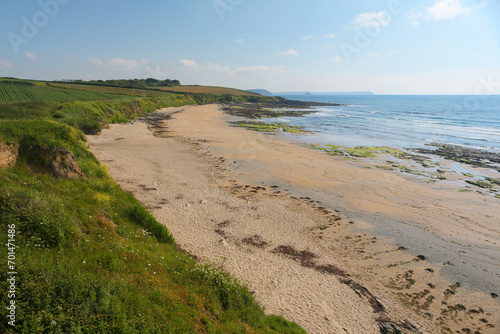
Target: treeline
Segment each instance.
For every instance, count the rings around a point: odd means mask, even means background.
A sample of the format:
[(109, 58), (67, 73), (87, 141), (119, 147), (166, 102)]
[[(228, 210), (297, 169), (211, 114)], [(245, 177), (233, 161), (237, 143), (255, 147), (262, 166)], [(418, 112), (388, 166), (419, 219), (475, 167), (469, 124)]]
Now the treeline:
[(174, 87), (182, 85), (179, 80), (169, 80), (171, 79), (160, 80), (152, 78), (142, 79), (135, 79), (126, 79), (104, 80), (93, 80), (89, 81), (79, 80), (69, 80), (65, 79), (55, 82), (66, 83), (70, 83), (90, 85), (105, 86), (125, 88), (141, 89), (145, 89), (159, 87)]

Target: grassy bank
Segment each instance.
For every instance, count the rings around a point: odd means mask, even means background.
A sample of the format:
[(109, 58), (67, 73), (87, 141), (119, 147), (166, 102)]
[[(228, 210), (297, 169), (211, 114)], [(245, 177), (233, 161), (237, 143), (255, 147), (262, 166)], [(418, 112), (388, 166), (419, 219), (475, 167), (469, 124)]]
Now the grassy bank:
[[(160, 96), (145, 96), (131, 90), (124, 98), (102, 101), (28, 101), (20, 103), (0, 104), (0, 138), (2, 145), (18, 153), (17, 161), (7, 169), (0, 169), (0, 240), (4, 250), (0, 259), (0, 307), (3, 311), (0, 323), (0, 332), (11, 333), (305, 333), (300, 327), (277, 316), (266, 316), (249, 291), (221, 268), (198, 263), (187, 254), (179, 250), (172, 235), (131, 195), (123, 191), (109, 176), (86, 146), (84, 133), (95, 133), (108, 123), (124, 122), (159, 108), (232, 99), (246, 99), (237, 96), (191, 95), (164, 93)], [(15, 327), (8, 323), (7, 313), (11, 302), (15, 302)]]
[(0, 79), (0, 120), (43, 119), (50, 119), (73, 126), (88, 134), (95, 134), (100, 132), (103, 126), (112, 123), (122, 123), (162, 108), (196, 104), (243, 102), (252, 101), (273, 101), (279, 99), (275, 97), (262, 97), (248, 94), (238, 95), (226, 93), (222, 94), (213, 94), (211, 89), (200, 86), (196, 93), (179, 93), (167, 92), (161, 89), (131, 89), (119, 87), (100, 86), (68, 83), (54, 83), (22, 80)]
[[(177, 250), (172, 235), (148, 213), (135, 198), (120, 189), (85, 146), (82, 133), (69, 126), (52, 121), (28, 121), (0, 122), (0, 138), (4, 142), (18, 142), (20, 155), (14, 167), (0, 171), (1, 240), (3, 245), (7, 244), (8, 230), (15, 229), (15, 270), (17, 274), (15, 302), (17, 307), (15, 332), (2, 318), (1, 332), (14, 333), (265, 333), (303, 333), (299, 327), (278, 317), (265, 315), (248, 290), (219, 268), (200, 265), (186, 254)], [(58, 178), (50, 174), (33, 174), (31, 165), (40, 161), (27, 149), (35, 147), (69, 150), (86, 177), (71, 179)], [(0, 272), (1, 291), (8, 291), (7, 269)], [(1, 295), (0, 308), (6, 310), (9, 301), (6, 294)], [(3, 269), (7, 268), (7, 256), (2, 256), (0, 264)]]

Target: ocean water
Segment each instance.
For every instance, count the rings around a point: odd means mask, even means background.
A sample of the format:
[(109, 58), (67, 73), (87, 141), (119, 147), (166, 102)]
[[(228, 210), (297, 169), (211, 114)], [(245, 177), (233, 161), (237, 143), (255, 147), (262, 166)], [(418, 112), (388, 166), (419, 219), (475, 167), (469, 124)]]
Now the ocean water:
[(314, 107), (318, 112), (299, 117), (291, 117), (266, 120), (271, 121), (287, 122), (291, 125), (301, 126), (314, 134), (306, 136), (301, 136), (301, 140), (313, 143), (326, 143), (347, 146), (389, 146), (399, 148), (413, 148), (424, 147), (432, 142), (446, 143), (487, 150), (500, 153), (500, 95), (490, 95), (478, 96), (470, 95), (422, 96), (410, 95), (406, 96), (398, 95), (300, 95), (288, 95), (282, 97), (295, 100), (339, 103), (346, 105), (335, 107)]

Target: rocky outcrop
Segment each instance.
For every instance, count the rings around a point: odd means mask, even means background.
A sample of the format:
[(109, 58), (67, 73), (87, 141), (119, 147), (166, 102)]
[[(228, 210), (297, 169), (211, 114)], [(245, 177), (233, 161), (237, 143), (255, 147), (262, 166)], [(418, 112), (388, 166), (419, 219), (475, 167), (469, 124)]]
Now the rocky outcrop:
[(62, 148), (32, 147), (23, 152), (28, 158), (28, 163), (33, 172), (38, 173), (46, 173), (51, 174), (57, 177), (66, 178), (76, 178), (87, 177), (78, 165), (70, 151)]
[(19, 144), (17, 143), (4, 142), (0, 139), (0, 169), (5, 169), (14, 166), (17, 160), (18, 156)]

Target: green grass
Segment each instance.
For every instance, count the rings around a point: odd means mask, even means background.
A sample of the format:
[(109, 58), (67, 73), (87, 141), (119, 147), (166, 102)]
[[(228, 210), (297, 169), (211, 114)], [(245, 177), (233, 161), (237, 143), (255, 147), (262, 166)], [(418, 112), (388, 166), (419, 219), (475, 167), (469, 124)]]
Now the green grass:
[(35, 119), (53, 119), (72, 126), (81, 130), (87, 134), (95, 134), (100, 132), (103, 126), (112, 123), (121, 123), (165, 107), (175, 107), (186, 105), (216, 103), (244, 102), (252, 100), (263, 100), (277, 99), (274, 97), (264, 97), (248, 94), (235, 95), (230, 93), (241, 93), (237, 90), (217, 90), (220, 94), (196, 93), (178, 93), (168, 92), (159, 88), (149, 89), (133, 89), (117, 87), (64, 83), (55, 83), (19, 80), (13, 79), (2, 79), (0, 83), (0, 120)]
[(160, 97), (164, 96), (168, 93), (157, 90), (136, 89), (126, 88), (107, 86), (99, 86), (79, 84), (69, 83), (50, 83), (51, 87), (67, 88), (93, 92), (107, 93), (125, 95), (137, 96), (148, 97)]
[(55, 102), (28, 102), (8, 104), (0, 104), (0, 120), (19, 120), (34, 119), (53, 120), (70, 125), (81, 130), (87, 134), (94, 134), (99, 132), (103, 126), (112, 123), (120, 123), (127, 122), (134, 118), (164, 107), (176, 107), (184, 105), (195, 104), (195, 100), (188, 96), (173, 94), (163, 93), (163, 97), (150, 98), (146, 97), (130, 97), (127, 99), (120, 99), (109, 101), (77, 101), (61, 103)]
[(171, 94), (166, 95), (162, 98), (140, 98), (124, 102), (101, 102), (97, 101), (83, 102), (71, 102), (60, 105), (57, 111), (53, 113), (52, 117), (64, 123), (80, 129), (85, 133), (92, 134), (100, 131), (103, 125), (114, 123), (120, 123), (127, 122), (134, 118), (154, 111), (166, 107), (176, 107), (189, 104), (195, 104), (194, 100), (188, 97)]
[[(177, 94), (151, 90), (143, 91), (112, 87), (67, 85), (63, 87), (36, 81), (14, 80), (1, 84), (26, 95), (36, 89), (38, 93), (65, 93), (74, 94), (68, 102), (47, 94), (38, 102), (33, 96), (29, 102), (0, 103), (0, 140), (19, 143), (19, 157), (14, 168), (0, 171), (0, 242), (6, 245), (8, 226), (15, 225), (17, 288), (16, 300), (17, 318), (15, 333), (305, 333), (300, 327), (277, 316), (266, 316), (249, 291), (220, 267), (199, 264), (185, 253), (177, 250), (173, 236), (131, 195), (121, 190), (86, 147), (84, 133), (96, 133), (106, 124), (124, 122), (164, 107), (201, 103), (244, 101), (249, 97), (231, 95), (191, 94)], [(33, 174), (31, 165), (49, 163), (32, 148), (67, 149), (87, 177), (74, 179), (57, 178), (49, 174)], [(7, 292), (6, 269), (0, 272), (0, 289)], [(0, 306), (4, 311), (9, 301), (5, 293), (0, 298)], [(8, 333), (14, 332), (2, 319), (0, 331)], [(0, 266), (7, 269), (6, 257), (1, 257)], [(100, 101), (83, 101), (85, 95), (88, 99), (99, 97)]]
[(53, 102), (87, 101), (102, 100), (107, 100), (116, 98), (120, 98), (120, 95), (110, 93), (73, 89), (58, 88), (49, 86), (38, 86), (29, 82), (19, 81), (19, 83), (13, 83), (16, 81), (0, 81), (0, 104), (7, 103), (30, 102), (38, 101)]
[[(219, 267), (199, 264), (185, 253), (177, 250), (174, 239), (167, 229), (156, 221), (133, 196), (121, 190), (86, 148), (83, 134), (76, 129), (58, 122), (45, 120), (0, 121), (0, 140), (19, 143), (19, 157), (14, 167), (0, 172), (0, 243), (6, 245), (8, 226), (15, 225), (16, 262), (16, 333), (305, 333), (300, 327), (277, 316), (266, 316), (249, 291), (236, 280)], [(30, 164), (35, 157), (27, 153), (26, 147), (50, 147), (68, 149), (88, 177), (72, 179), (57, 178), (47, 174), (35, 175), (30, 170)], [(0, 290), (7, 291), (7, 256), (1, 256), (0, 264)], [(6, 324), (5, 317), (0, 323), (0, 331), (7, 333), (15, 332)], [(4, 292), (0, 297), (0, 308), (5, 310), (9, 300)]]
[(22, 102), (24, 103), (6, 104), (0, 104), (0, 120), (10, 120), (43, 119), (49, 119), (55, 113), (57, 109), (60, 104), (53, 102)]

